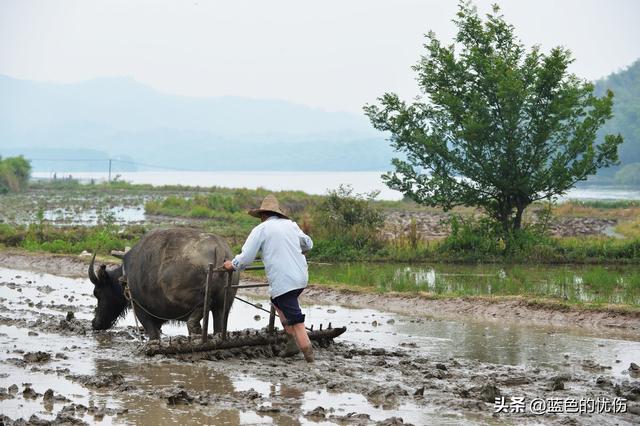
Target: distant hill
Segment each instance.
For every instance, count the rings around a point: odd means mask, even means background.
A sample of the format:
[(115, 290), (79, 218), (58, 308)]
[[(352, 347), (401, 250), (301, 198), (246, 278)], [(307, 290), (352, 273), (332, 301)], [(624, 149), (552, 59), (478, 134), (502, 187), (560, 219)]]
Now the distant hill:
[[(634, 163), (640, 163), (640, 59), (626, 69), (612, 74), (605, 78), (595, 82), (595, 92), (601, 96), (609, 89), (613, 91), (614, 95), (613, 118), (604, 124), (600, 134), (615, 134), (620, 133), (625, 140), (619, 149), (619, 155), (621, 162), (621, 167)], [(612, 175), (618, 168), (604, 169), (599, 175)]]
[[(262, 100), (233, 97), (196, 98), (163, 94), (130, 78), (102, 78), (74, 84), (60, 84), (20, 80), (0, 75), (0, 156), (21, 154), (38, 160), (33, 162), (34, 169), (48, 171), (75, 171), (100, 169), (104, 165), (89, 160), (116, 157), (139, 163), (161, 165), (178, 169), (203, 170), (381, 170), (389, 168), (392, 151), (382, 135), (372, 130), (365, 116), (341, 112), (329, 112), (279, 100)], [(81, 161), (64, 162), (63, 158)]]

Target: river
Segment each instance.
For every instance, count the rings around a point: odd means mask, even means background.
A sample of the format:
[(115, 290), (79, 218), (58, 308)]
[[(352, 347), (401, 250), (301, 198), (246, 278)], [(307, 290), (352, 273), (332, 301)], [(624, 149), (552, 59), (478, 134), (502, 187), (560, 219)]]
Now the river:
[[(369, 171), (365, 172), (287, 172), (267, 171), (261, 172), (249, 171), (202, 172), (152, 171), (124, 172), (118, 173), (119, 179), (138, 184), (167, 185), (177, 185), (210, 187), (214, 186), (236, 188), (245, 188), (254, 189), (260, 187), (275, 191), (286, 190), (299, 190), (312, 194), (325, 194), (328, 190), (337, 188), (341, 184), (350, 184), (357, 193), (366, 193), (380, 190), (379, 199), (386, 200), (399, 200), (403, 196), (398, 192), (386, 187), (380, 177), (384, 172)], [(640, 200), (640, 189), (635, 189), (591, 186), (576, 188), (569, 191), (562, 199), (578, 199), (587, 200), (591, 199), (608, 200)], [(103, 172), (86, 172), (64, 173), (58, 172), (57, 178), (70, 175), (82, 181), (104, 181), (108, 180), (108, 174)], [(35, 172), (32, 177), (42, 179), (50, 179), (54, 174), (46, 172)], [(115, 172), (112, 177), (116, 176)]]

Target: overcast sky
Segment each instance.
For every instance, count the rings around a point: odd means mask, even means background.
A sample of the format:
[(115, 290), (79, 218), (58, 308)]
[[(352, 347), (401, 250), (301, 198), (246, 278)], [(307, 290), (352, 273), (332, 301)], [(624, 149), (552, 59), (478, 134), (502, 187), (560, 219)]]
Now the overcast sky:
[[(361, 107), (386, 91), (395, 91), (408, 98), (418, 94), (411, 65), (419, 59), (426, 31), (433, 30), (442, 40), (450, 40), (455, 30), (452, 20), (457, 8), (456, 0), (325, 0), (312, 2), (299, 0), (214, 1), (202, 0), (148, 1), (126, 0), (92, 1), (88, 0), (66, 1), (0, 0), (0, 73), (17, 78), (61, 82), (74, 82), (102, 76), (130, 76), (163, 92), (193, 96), (236, 95), (255, 98), (283, 99), (329, 110), (360, 112)], [(500, 4), (507, 20), (515, 25), (517, 33), (527, 45), (540, 44), (545, 50), (557, 45), (569, 47), (577, 58), (572, 70), (583, 78), (596, 79), (627, 66), (640, 57), (640, 0), (501, 0)], [(492, 1), (477, 0), (476, 4), (482, 13), (487, 12)]]

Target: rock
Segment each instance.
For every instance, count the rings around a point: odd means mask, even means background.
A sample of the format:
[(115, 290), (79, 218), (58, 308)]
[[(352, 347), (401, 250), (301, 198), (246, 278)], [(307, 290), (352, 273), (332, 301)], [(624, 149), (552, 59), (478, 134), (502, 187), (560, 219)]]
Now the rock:
[(67, 321), (72, 321), (74, 318), (74, 313), (72, 311), (68, 311), (66, 315), (65, 321), (66, 320)]
[(25, 362), (32, 363), (36, 363), (47, 362), (51, 359), (51, 355), (48, 353), (40, 351), (36, 351), (38, 352), (27, 352), (27, 353), (23, 355), (23, 359)]
[(445, 364), (441, 363), (437, 363), (436, 362), (435, 367), (440, 370), (447, 371), (447, 368)]
[(9, 393), (13, 394), (17, 393), (19, 388), (18, 387), (16, 384), (12, 384), (8, 389)]
[(423, 386), (416, 389), (413, 394), (415, 396), (423, 396), (425, 391), (425, 386)]
[(391, 325), (394, 324), (395, 324), (395, 320), (394, 319), (390, 319), (386, 321), (386, 323)]
[(255, 321), (259, 321), (261, 320), (261, 316), (257, 314), (255, 315), (253, 316), (255, 317), (253, 317)]
[(327, 313), (332, 314), (336, 313), (336, 310), (334, 309), (327, 309)]

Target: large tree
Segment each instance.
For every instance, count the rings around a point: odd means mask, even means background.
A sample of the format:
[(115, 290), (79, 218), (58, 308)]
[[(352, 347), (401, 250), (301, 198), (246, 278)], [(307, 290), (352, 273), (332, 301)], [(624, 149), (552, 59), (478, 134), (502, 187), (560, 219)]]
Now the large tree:
[(596, 132), (612, 114), (613, 93), (609, 91), (602, 98), (593, 95), (593, 85), (568, 72), (568, 67), (573, 60), (567, 49), (558, 46), (545, 55), (537, 46), (527, 50), (514, 33), (514, 27), (506, 22), (496, 6), (483, 22), (470, 2), (462, 2), (454, 21), (458, 29), (454, 44), (444, 46), (432, 32), (427, 35), (426, 53), (414, 67), (420, 90), (427, 96), (419, 97), (412, 103), (403, 102), (396, 94), (388, 93), (378, 99), (380, 105), (368, 105), (364, 108), (374, 127), (390, 133), (391, 145), (406, 158), (393, 160), (395, 171), (382, 176), (388, 186), (425, 205), (440, 206), (447, 210), (460, 205), (480, 207), (501, 224), (505, 232), (521, 229), (523, 210), (533, 202), (561, 194), (602, 167), (617, 163), (617, 147), (623, 141), (621, 136), (606, 135), (602, 141), (596, 142)]
[(19, 192), (27, 186), (31, 171), (31, 167), (30, 162), (21, 156), (15, 157), (10, 157), (3, 159), (0, 155), (0, 195), (9, 192)]

